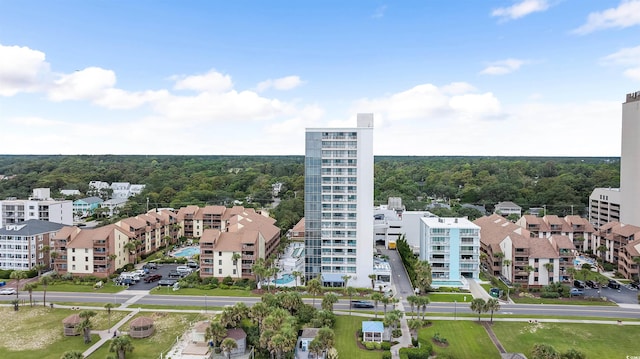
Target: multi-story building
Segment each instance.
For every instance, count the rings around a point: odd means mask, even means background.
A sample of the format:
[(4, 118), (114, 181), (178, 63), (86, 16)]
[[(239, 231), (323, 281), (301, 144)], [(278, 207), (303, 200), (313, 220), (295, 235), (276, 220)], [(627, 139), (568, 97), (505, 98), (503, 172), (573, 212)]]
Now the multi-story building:
[(479, 218), (473, 222), (480, 227), (480, 247), (484, 255), (483, 264), (490, 274), (506, 278), (509, 282), (532, 286), (539, 286), (546, 285), (552, 282), (570, 282), (569, 268), (573, 268), (576, 251), (572, 240), (566, 235), (556, 234), (543, 238), (516, 224), (496, 214)]
[(403, 237), (415, 253), (419, 253), (420, 243), (421, 218), (434, 218), (438, 217), (427, 211), (405, 211), (401, 209), (393, 209), (386, 205), (382, 205), (374, 209), (374, 238), (377, 245), (383, 244), (388, 248), (393, 248), (393, 244)]
[(640, 280), (640, 233), (636, 234), (636, 239), (628, 243), (620, 248), (618, 264), (618, 270), (625, 278), (630, 279), (637, 281)]
[(629, 225), (618, 222), (610, 222), (600, 227), (598, 231), (595, 234), (595, 240), (596, 250), (593, 252), (608, 262), (612, 263), (617, 267), (619, 263), (621, 249), (629, 243), (637, 239), (636, 233), (640, 232), (640, 227), (632, 225)]
[(593, 227), (598, 228), (610, 222), (620, 222), (621, 196), (620, 188), (595, 188), (589, 197), (589, 220)]
[(127, 201), (127, 199), (119, 198), (115, 199), (110, 199), (102, 202), (100, 205), (101, 208), (106, 208), (107, 210), (106, 216), (111, 217), (118, 214), (120, 210), (120, 209), (124, 207)]
[(480, 249), (480, 227), (465, 218), (434, 218), (422, 217), (420, 235), (420, 260), (427, 261), (431, 264), (431, 269), (434, 286), (440, 281), (459, 281), (463, 278), (479, 279)]
[(596, 247), (594, 239), (595, 230), (589, 221), (576, 215), (570, 215), (563, 218), (553, 215), (547, 215), (543, 217), (539, 217), (532, 215), (524, 215), (515, 223), (529, 232), (531, 237), (544, 238), (548, 238), (554, 235), (558, 235), (567, 236), (573, 243), (576, 248), (584, 252), (588, 250), (594, 251)]
[(357, 114), (357, 128), (306, 128), (305, 163), (305, 276), (307, 280), (320, 277), (325, 286), (344, 286), (343, 276), (347, 275), (351, 277), (349, 281), (353, 286), (366, 287), (371, 283), (368, 277), (373, 271), (373, 114)]
[(627, 224), (640, 226), (640, 141), (637, 140), (640, 136), (640, 91), (626, 94), (626, 101), (622, 106), (622, 123), (620, 177), (620, 186), (622, 193), (620, 205), (620, 222)]
[(101, 198), (93, 196), (90, 197), (79, 199), (73, 202), (73, 206), (72, 204), (74, 215), (80, 217), (85, 217), (93, 215), (95, 210), (100, 207), (103, 202)]
[(55, 270), (61, 274), (68, 273), (79, 276), (93, 275), (102, 278), (106, 278), (120, 268), (132, 262), (130, 253), (125, 244), (134, 239), (132, 234), (116, 225), (108, 225), (108, 226), (90, 229), (83, 229), (73, 226), (64, 227), (53, 237), (51, 251)]
[(32, 219), (21, 223), (9, 224), (0, 229), (0, 269), (9, 270), (28, 270), (32, 269), (37, 265), (43, 265), (48, 268), (50, 264), (49, 250), (51, 238), (65, 225), (41, 220)]
[(514, 203), (509, 201), (504, 201), (506, 202), (500, 202), (496, 204), (494, 209), (494, 213), (499, 214), (506, 217), (513, 214), (517, 215), (519, 218), (522, 214), (522, 208), (518, 205)]
[(34, 189), (34, 195), (30, 199), (24, 200), (12, 198), (0, 201), (0, 227), (10, 224), (24, 222), (32, 219), (36, 219), (68, 225), (73, 224), (73, 216), (72, 201), (65, 200), (59, 201), (48, 198), (42, 200), (36, 191), (43, 189)]

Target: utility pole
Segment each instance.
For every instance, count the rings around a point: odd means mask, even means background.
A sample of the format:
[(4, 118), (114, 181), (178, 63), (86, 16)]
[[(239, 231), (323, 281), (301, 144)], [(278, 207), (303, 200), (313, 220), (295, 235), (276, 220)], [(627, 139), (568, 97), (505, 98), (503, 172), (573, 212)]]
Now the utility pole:
[(571, 214), (573, 217), (574, 211), (573, 210), (574, 206), (575, 205), (571, 205)]
[(146, 210), (148, 213), (149, 209), (149, 199), (147, 196), (146, 201)]

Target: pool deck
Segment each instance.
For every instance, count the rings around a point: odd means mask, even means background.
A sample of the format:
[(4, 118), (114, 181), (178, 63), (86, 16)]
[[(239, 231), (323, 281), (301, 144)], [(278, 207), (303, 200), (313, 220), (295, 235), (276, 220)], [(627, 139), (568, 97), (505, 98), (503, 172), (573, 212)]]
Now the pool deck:
[[(200, 250), (199, 246), (188, 246), (186, 247), (182, 247), (170, 253), (169, 255), (173, 257), (191, 257), (196, 254), (199, 254), (199, 249)], [(191, 249), (197, 249), (198, 251), (198, 253), (196, 253), (189, 255), (177, 256), (176, 254), (186, 250), (190, 250)]]

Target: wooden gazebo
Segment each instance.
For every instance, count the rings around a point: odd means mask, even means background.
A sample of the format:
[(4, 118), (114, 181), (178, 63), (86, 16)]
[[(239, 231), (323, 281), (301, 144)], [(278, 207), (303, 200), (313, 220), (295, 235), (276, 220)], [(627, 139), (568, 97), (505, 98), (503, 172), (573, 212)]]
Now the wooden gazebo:
[(75, 336), (80, 334), (76, 329), (76, 328), (80, 323), (82, 320), (78, 314), (74, 314), (67, 317), (62, 321), (63, 325), (64, 335), (67, 336)]
[(131, 321), (129, 335), (133, 338), (145, 338), (151, 336), (154, 332), (154, 322), (152, 318), (146, 317), (139, 317)]

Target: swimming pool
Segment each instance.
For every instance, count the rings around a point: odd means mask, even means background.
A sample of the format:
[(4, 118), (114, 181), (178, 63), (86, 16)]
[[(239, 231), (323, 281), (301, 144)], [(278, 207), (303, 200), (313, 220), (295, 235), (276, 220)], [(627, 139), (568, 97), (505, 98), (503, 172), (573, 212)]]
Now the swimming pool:
[(439, 287), (461, 287), (464, 285), (462, 281), (456, 280), (441, 280), (433, 279), (432, 282), (431, 286), (436, 288)]
[(200, 248), (198, 247), (189, 247), (181, 250), (173, 254), (174, 257), (191, 257), (197, 254), (200, 254)]
[(275, 282), (277, 284), (286, 284), (291, 282), (295, 280), (295, 278), (293, 275), (289, 274), (285, 274), (280, 278), (276, 279)]

